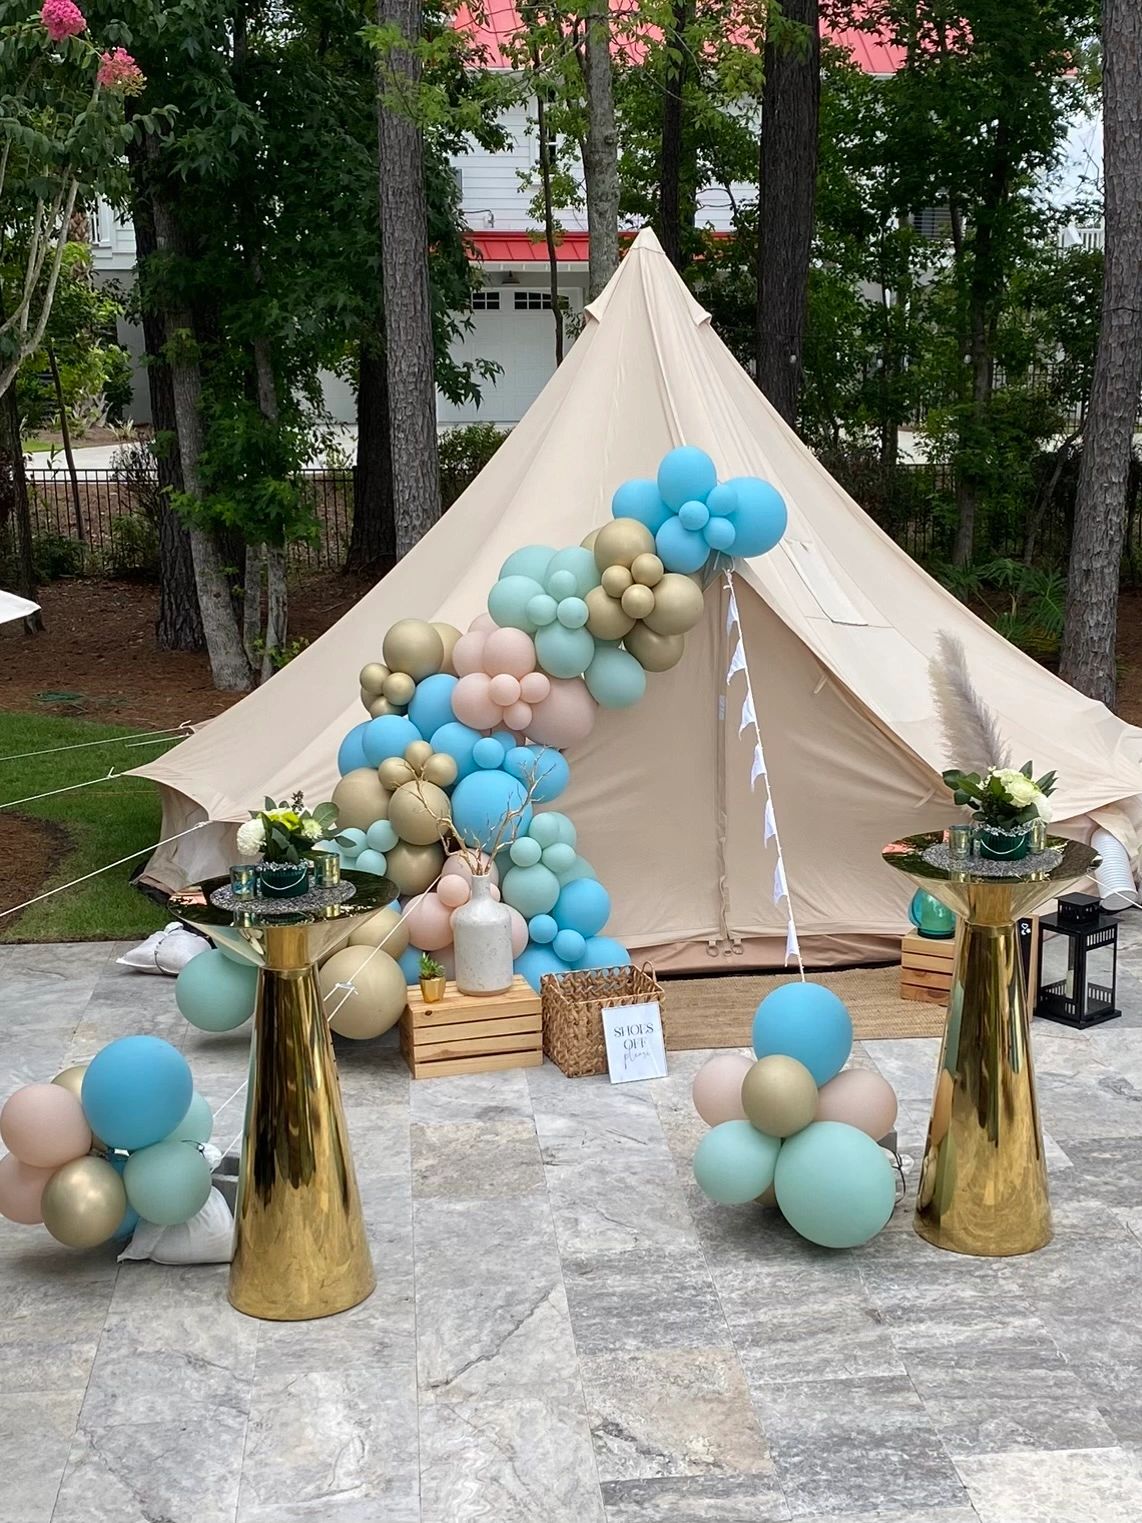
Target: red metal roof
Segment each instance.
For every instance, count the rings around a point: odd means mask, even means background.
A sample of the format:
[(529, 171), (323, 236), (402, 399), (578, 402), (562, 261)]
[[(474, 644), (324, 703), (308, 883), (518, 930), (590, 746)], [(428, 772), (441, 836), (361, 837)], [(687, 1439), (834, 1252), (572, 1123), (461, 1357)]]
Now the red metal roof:
[[(467, 237), (478, 259), (483, 262), (526, 263), (533, 262), (547, 264), (548, 257), (546, 242), (542, 236), (534, 236), (526, 232), (468, 232)], [(557, 256), (560, 263), (587, 263), (589, 258), (589, 238), (586, 233), (578, 234), (564, 234), (557, 242)]]

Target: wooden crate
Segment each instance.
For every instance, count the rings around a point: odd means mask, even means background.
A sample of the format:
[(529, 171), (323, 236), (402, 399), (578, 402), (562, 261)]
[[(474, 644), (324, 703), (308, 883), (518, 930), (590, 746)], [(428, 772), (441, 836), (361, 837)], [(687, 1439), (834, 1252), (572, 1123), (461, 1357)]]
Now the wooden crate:
[(518, 974), (511, 988), (501, 995), (472, 997), (459, 992), (454, 982), (449, 982), (441, 1002), (426, 1005), (417, 986), (408, 988), (408, 1003), (400, 1023), (400, 1047), (414, 1078), (454, 1075), (542, 1065), (542, 1000)]
[(902, 939), (901, 974), (901, 999), (946, 1005), (950, 991), (953, 971), (955, 942), (954, 938), (942, 939), (923, 937), (916, 933), (910, 933)]

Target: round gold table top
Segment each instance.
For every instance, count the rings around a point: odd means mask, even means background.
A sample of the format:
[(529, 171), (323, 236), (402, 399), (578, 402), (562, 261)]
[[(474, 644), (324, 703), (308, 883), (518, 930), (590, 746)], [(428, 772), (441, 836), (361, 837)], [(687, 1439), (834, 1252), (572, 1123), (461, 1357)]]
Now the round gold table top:
[(1091, 847), (1060, 837), (1048, 838), (1048, 847), (1062, 850), (1053, 866), (1013, 872), (1020, 864), (1003, 862), (1003, 874), (980, 872), (971, 858), (961, 866), (942, 866), (925, 859), (928, 849), (943, 842), (943, 832), (937, 831), (906, 837), (887, 845), (882, 852), (883, 860), (959, 914), (977, 923), (1000, 923), (1031, 910), (1053, 894), (1061, 894), (1092, 873), (1102, 860)]

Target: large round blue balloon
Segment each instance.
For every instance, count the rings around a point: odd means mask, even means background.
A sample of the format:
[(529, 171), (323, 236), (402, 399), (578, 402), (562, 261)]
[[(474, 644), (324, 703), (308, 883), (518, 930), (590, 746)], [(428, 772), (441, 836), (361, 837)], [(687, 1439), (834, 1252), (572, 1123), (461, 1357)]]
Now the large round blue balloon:
[(457, 784), (452, 796), (451, 815), (457, 834), (470, 846), (484, 848), (490, 847), (498, 833), (501, 822), (508, 812), (522, 808), (522, 813), (514, 824), (514, 834), (527, 832), (533, 812), (529, 803), (525, 807), (526, 789), (520, 780), (501, 770), (477, 770), (462, 778)]
[(771, 1186), (782, 1145), (779, 1139), (760, 1133), (747, 1120), (730, 1120), (716, 1125), (701, 1138), (693, 1160), (694, 1173), (699, 1186), (708, 1197), (720, 1204), (741, 1205), (757, 1199)]
[(442, 726), (453, 721), (454, 717), (451, 705), (451, 695), (458, 682), (457, 678), (447, 673), (439, 673), (428, 676), (419, 682), (407, 710), (408, 717), (423, 738), (430, 736)]
[(895, 1174), (886, 1156), (875, 1140), (856, 1128), (840, 1122), (818, 1121), (785, 1140), (777, 1161), (774, 1182), (776, 1197), (783, 1215), (798, 1233), (817, 1244), (829, 1248), (856, 1247), (873, 1237), (887, 1224), (895, 1205)]
[(562, 889), (552, 913), (560, 929), (572, 929), (587, 937), (596, 937), (606, 923), (611, 911), (610, 896), (601, 883), (593, 879), (584, 878), (567, 883)]
[(591, 695), (601, 707), (615, 709), (628, 707), (638, 702), (645, 693), (647, 682), (645, 669), (631, 654), (622, 649), (600, 645), (585, 673), (585, 683)]
[(614, 938), (603, 936), (594, 936), (586, 939), (586, 945), (584, 955), (577, 965), (580, 969), (622, 967), (630, 965), (630, 955), (627, 949)]
[(561, 929), (555, 936), (552, 943), (553, 951), (570, 967), (574, 967), (585, 953), (586, 942), (584, 936), (578, 931), (571, 929)]
[(241, 963), (224, 955), (220, 949), (212, 948), (198, 954), (179, 971), (175, 983), (175, 999), (179, 1010), (190, 1024), (201, 1030), (216, 1033), (237, 1029), (254, 1014), (257, 982), (257, 967), (251, 963)]
[(702, 534), (685, 528), (680, 519), (672, 515), (658, 531), (655, 539), (657, 553), (667, 570), (686, 574), (697, 571), (703, 567), (710, 554), (710, 548)]
[(569, 783), (570, 767), (562, 753), (550, 747), (529, 745), (512, 748), (507, 754), (503, 764), (505, 770), (528, 785), (534, 780), (536, 784), (532, 797), (536, 804), (551, 802), (563, 793)]
[(663, 501), (675, 512), (688, 500), (704, 501), (717, 482), (717, 472), (713, 461), (705, 452), (692, 446), (683, 446), (668, 453), (660, 463), (657, 474), (657, 485)]
[(741, 557), (750, 557), (767, 553), (780, 541), (787, 527), (787, 509), (781, 494), (769, 483), (755, 477), (741, 477), (730, 483), (736, 494), (739, 505), (726, 517), (734, 529), (733, 555)]
[(112, 1147), (127, 1150), (142, 1149), (165, 1138), (185, 1116), (194, 1094), (192, 1075), (185, 1058), (170, 1044), (154, 1036), (138, 1035), (118, 1039), (101, 1050), (88, 1065), (83, 1081), (81, 1095), (84, 1111), (93, 1132)]
[(612, 513), (615, 518), (633, 518), (642, 523), (654, 534), (670, 515), (671, 510), (663, 501), (656, 481), (638, 478), (623, 483), (614, 494), (612, 501)]
[(757, 1058), (778, 1054), (794, 1058), (808, 1068), (819, 1087), (841, 1071), (851, 1051), (853, 1036), (852, 1020), (842, 1001), (829, 988), (810, 982), (796, 982), (779, 987), (766, 997), (757, 1008), (753, 1024), (753, 1046)]
[(446, 753), (458, 764), (458, 780), (478, 770), (473, 754), (475, 746), (482, 737), (480, 732), (456, 720), (444, 724), (431, 735), (431, 743), (434, 751)]
[(364, 749), (363, 740), (370, 721), (364, 721), (350, 730), (341, 743), (338, 753), (337, 761), (338, 769), (341, 775), (369, 765)]
[(368, 722), (363, 739), (363, 746), (367, 764), (376, 768), (384, 760), (401, 756), (409, 745), (424, 738), (410, 718), (393, 714), (379, 717)]
[(536, 993), (540, 992), (540, 981), (544, 973), (564, 974), (568, 971), (567, 966), (554, 952), (550, 946), (529, 944), (514, 964), (514, 970), (524, 978)]
[(421, 951), (409, 945), (396, 959), (408, 986), (414, 986), (418, 983)]

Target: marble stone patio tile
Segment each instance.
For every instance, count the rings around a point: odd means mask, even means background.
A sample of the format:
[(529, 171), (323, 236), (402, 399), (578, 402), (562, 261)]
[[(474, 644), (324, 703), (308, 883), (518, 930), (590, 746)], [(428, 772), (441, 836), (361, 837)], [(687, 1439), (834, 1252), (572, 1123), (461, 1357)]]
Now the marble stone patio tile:
[(19, 1227), (4, 1221), (0, 1241), (0, 1394), (6, 1396), (22, 1392), (45, 1394), (81, 1390), (86, 1386), (110, 1304), (117, 1270), (111, 1253), (73, 1254), (50, 1239), (44, 1228)]
[(416, 1199), (443, 1198), (461, 1200), (512, 1199), (545, 1194), (545, 1180), (535, 1129), (530, 1119), (476, 1123), (413, 1125), (411, 1131), (413, 1192)]
[(1120, 1239), (1089, 1239), (1060, 1235), (1035, 1255), (1002, 1261), (1002, 1282), (1034, 1308), (1067, 1361), (1142, 1363), (1142, 1321), (1137, 1314), (1138, 1285), (1142, 1282), (1142, 1244), (1130, 1234)]
[(905, 1374), (905, 1366), (886, 1329), (882, 1315), (865, 1296), (848, 1292), (803, 1295), (788, 1294), (780, 1281), (773, 1281), (768, 1295), (734, 1295), (735, 1287), (714, 1279), (739, 1357), (753, 1391), (789, 1383)]
[(1036, 1078), (1043, 1127), (1059, 1140), (1069, 1154), (1072, 1142), (1098, 1138), (1137, 1138), (1142, 1131), (1142, 1090), (1130, 1080), (1099, 1063), (1073, 1075), (1037, 1071)]
[(334, 1050), (343, 1098), (347, 1105), (409, 1106), (411, 1077), (398, 1045), (398, 1031), (396, 1026), (380, 1037), (366, 1041), (334, 1038)]
[(622, 1350), (729, 1348), (731, 1339), (714, 1286), (701, 1253), (648, 1248), (617, 1254), (563, 1260), (563, 1275), (576, 1345), (580, 1356)]
[(580, 1390), (574, 1345), (560, 1264), (545, 1199), (528, 1197), (514, 1201), (490, 1200), (465, 1202), (431, 1199), (415, 1203), (416, 1301), (419, 1382), (423, 1400), (432, 1393), (445, 1402), (509, 1399), (538, 1392), (568, 1403)]
[(516, 1069), (497, 1072), (439, 1077), (422, 1080), (410, 1080), (409, 1097), (411, 1120), (417, 1124), (456, 1124), (526, 1119), (532, 1116), (531, 1096), (526, 1074), (543, 1071)]
[(1112, 1209), (1137, 1210), (1142, 1206), (1142, 1134), (1136, 1136), (1069, 1141), (1066, 1147), (1071, 1169), (1064, 1175), (1061, 1171), (1052, 1177), (1052, 1207), (1057, 1208), (1063, 1203), (1086, 1204), (1098, 1210), (1109, 1221), (1119, 1221)]
[(1136, 1358), (1106, 1357), (1100, 1358), (1077, 1356), (1069, 1366), (1096, 1405), (1119, 1445), (1136, 1450), (1142, 1450), (1142, 1362)]
[(781, 1488), (771, 1471), (740, 1476), (706, 1475), (604, 1482), (602, 1491), (607, 1523), (786, 1523), (790, 1516)]
[(34, 1037), (38, 1033), (69, 1036), (81, 1018), (94, 986), (94, 980), (72, 979), (42, 973), (17, 977), (0, 976), (0, 1006), (3, 1010), (4, 1033), (8, 1040)]
[(600, 1175), (591, 1168), (560, 1170), (548, 1183), (551, 1210), (560, 1251), (564, 1257), (586, 1257), (646, 1249), (689, 1252), (698, 1250), (698, 1239), (687, 1201), (670, 1163), (616, 1176)]
[(569, 1400), (538, 1394), (513, 1398), (506, 1395), (472, 1401), (455, 1401), (442, 1395), (422, 1404), (420, 1422), (421, 1523), (580, 1523), (606, 1523), (587, 1421), (579, 1399)]
[(407, 1105), (371, 1106), (355, 1102), (343, 1107), (350, 1145), (359, 1181), (369, 1178), (408, 1178), (411, 1165), (411, 1136)]
[(237, 1512), (237, 1523), (370, 1523), (376, 1520), (417, 1523), (418, 1451), (414, 1369), (411, 1364), (398, 1367), (300, 1373), (259, 1373), (250, 1415)]
[(911, 1517), (930, 1509), (962, 1506), (966, 1500), (960, 1479), (939, 1440), (916, 1392), (906, 1378), (896, 1376), (784, 1385), (755, 1392), (755, 1403), (794, 1519), (817, 1513), (899, 1511)]
[(1025, 1449), (1038, 1451), (1113, 1447), (1118, 1442), (1077, 1372), (1069, 1367), (1023, 1368), (998, 1359), (969, 1358), (959, 1365), (918, 1355), (907, 1360), (908, 1373), (945, 1448), (953, 1457)]
[(73, 1438), (83, 1398), (82, 1385), (70, 1390), (34, 1391), (0, 1395), (0, 1523), (49, 1523)]
[(378, 1286), (367, 1300), (339, 1314), (307, 1322), (264, 1322), (259, 1329), (256, 1368), (258, 1382), (266, 1374), (334, 1373), (364, 1368), (380, 1372), (415, 1367), (416, 1345), (414, 1289), (412, 1272), (393, 1272), (373, 1250)]
[(0, 950), (0, 978), (40, 978), (79, 983), (90, 982), (92, 987), (112, 958), (121, 955), (127, 944), (103, 942), (80, 942), (76, 943), (29, 943), (4, 945)]
[(651, 1164), (670, 1164), (672, 1159), (659, 1112), (644, 1102), (632, 1103), (625, 1097), (627, 1103), (617, 1105), (610, 1114), (595, 1115), (572, 1111), (565, 1114), (537, 1108), (535, 1115), (535, 1130), (549, 1177), (557, 1177), (561, 1169), (589, 1166), (600, 1173), (616, 1174), (628, 1169), (638, 1169)]
[(792, 1230), (778, 1211), (755, 1204), (731, 1208), (711, 1203), (690, 1180), (685, 1185), (705, 1257), (719, 1284), (730, 1271), (756, 1281), (760, 1288), (777, 1278), (780, 1283), (804, 1296), (819, 1288), (834, 1293), (845, 1287), (860, 1291), (859, 1261), (854, 1254), (839, 1254), (809, 1243)]
[[(27, 1084), (49, 1082), (54, 1075), (70, 1065), (68, 1058), (69, 1047), (66, 1032), (45, 1033), (37, 1032), (32, 1035), (7, 1035), (0, 1037), (0, 1095), (5, 1099), (17, 1089)], [(0, 1011), (4, 1005), (0, 995)]]
[[(1001, 1358), (1014, 1365), (1037, 1369), (1061, 1363), (1064, 1358), (1057, 1344), (1053, 1328), (1037, 1303), (1014, 1288), (988, 1278), (958, 1280), (936, 1274), (926, 1277), (919, 1266), (913, 1277), (879, 1273), (880, 1266), (867, 1263), (861, 1268), (870, 1299), (879, 1312), (895, 1349), (904, 1357), (919, 1354), (953, 1363), (979, 1356)], [(959, 1258), (946, 1253), (945, 1259)]]
[(882, 1039), (866, 1041), (862, 1045), (880, 1073), (892, 1084), (899, 1101), (906, 1103), (917, 1102), (924, 1106), (930, 1105), (934, 1093), (940, 1046), (940, 1038), (913, 1038), (909, 1039)]
[(1142, 1458), (1131, 1452), (1113, 1448), (1038, 1453), (1024, 1451), (957, 1458), (956, 1463), (982, 1523), (1135, 1523), (1142, 1509)]
[(581, 1369), (598, 1472), (602, 1482), (707, 1474), (734, 1476), (772, 1472), (773, 1468), (753, 1410), (743, 1372), (732, 1351), (691, 1349), (682, 1351), (622, 1352), (584, 1357)]
[(796, 1523), (979, 1523), (978, 1514), (966, 1499), (963, 1504), (948, 1507), (924, 1508), (903, 1510), (878, 1508), (871, 1510), (833, 1512), (799, 1516)]

